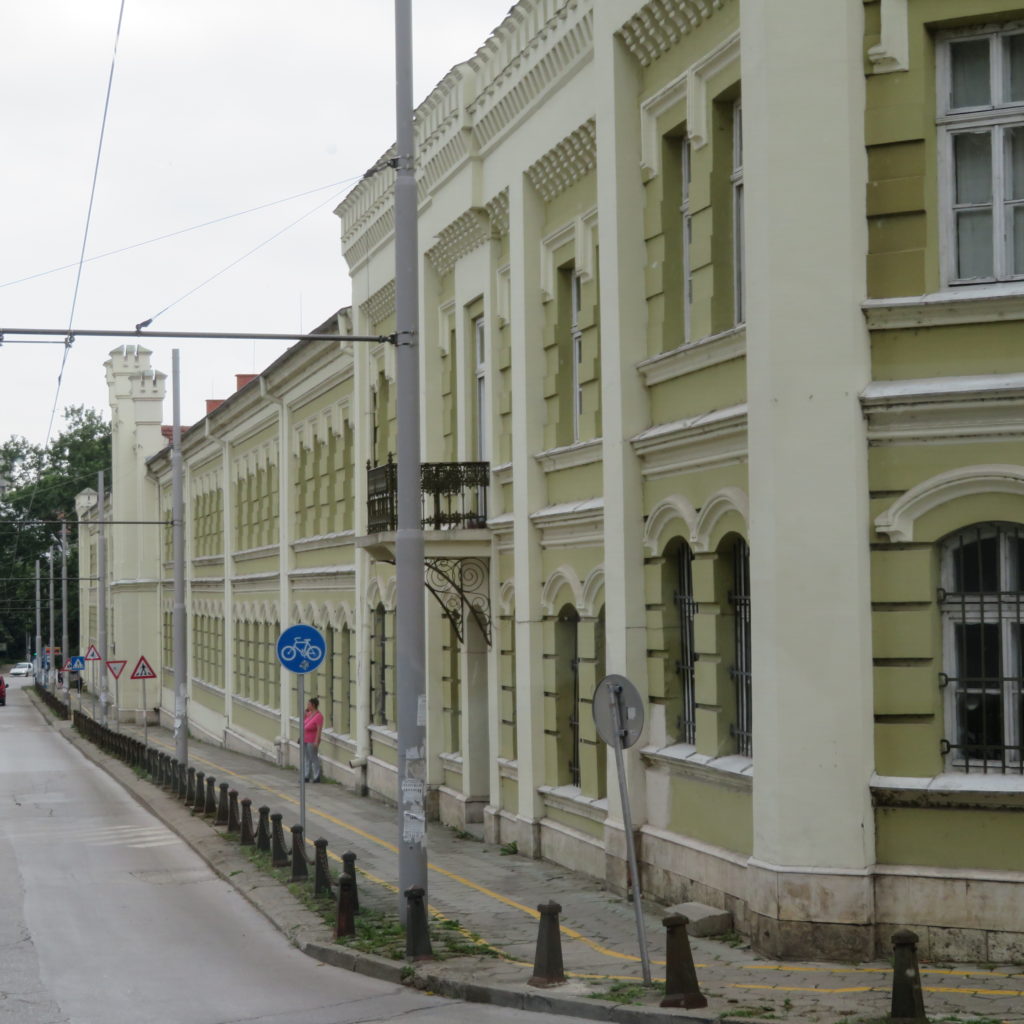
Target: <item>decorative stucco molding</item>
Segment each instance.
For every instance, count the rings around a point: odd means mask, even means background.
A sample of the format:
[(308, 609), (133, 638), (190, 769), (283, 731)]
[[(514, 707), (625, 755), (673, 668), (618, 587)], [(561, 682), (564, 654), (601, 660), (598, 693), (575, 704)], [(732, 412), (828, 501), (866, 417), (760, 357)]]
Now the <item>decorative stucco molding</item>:
[(1024, 467), (1010, 464), (992, 464), (961, 467), (932, 477), (907, 491), (875, 519), (875, 528), (878, 533), (885, 534), (894, 542), (913, 542), (916, 520), (936, 508), (959, 498), (993, 493), (1010, 494), (1024, 498)]
[(647, 557), (657, 557), (661, 553), (672, 536), (682, 536), (689, 541), (695, 531), (698, 519), (698, 514), (691, 502), (684, 497), (673, 495), (659, 502), (647, 517), (645, 524), (643, 542)]
[(376, 325), (382, 322), (395, 312), (395, 283), (393, 279), (371, 295), (361, 304), (361, 310), (371, 324)]
[(718, 9), (722, 8), (727, 0), (653, 0), (645, 5), (619, 29), (618, 33), (629, 50), (643, 66), (647, 66), (667, 52), (686, 35), (705, 21)]
[[(544, 584), (541, 596), (541, 603), (542, 613), (546, 616), (555, 616), (563, 605), (569, 603), (578, 610), (583, 605), (583, 586), (575, 570), (570, 565), (561, 565), (550, 574)], [(571, 599), (567, 601), (562, 592), (566, 587), (570, 591)]]
[(696, 552), (710, 552), (714, 550), (716, 529), (721, 520), (730, 512), (737, 512), (749, 527), (749, 501), (747, 495), (737, 487), (726, 487), (715, 493), (702, 507), (695, 527), (691, 536), (691, 545)]
[(597, 207), (595, 207), (575, 218), (541, 240), (540, 269), (542, 300), (546, 302), (553, 300), (557, 291), (556, 283), (557, 277), (556, 254), (566, 244), (573, 243), (574, 270), (584, 282), (593, 278), (598, 237)]
[(508, 188), (502, 190), (494, 197), (485, 204), (484, 208), (491, 222), (491, 226), (495, 236), (500, 237), (509, 233), (509, 199)]
[(603, 520), (604, 502), (602, 497), (546, 507), (531, 514), (530, 519), (539, 528), (541, 548), (597, 546), (603, 542)]
[(572, 132), (527, 169), (526, 174), (543, 199), (548, 203), (593, 170), (596, 164), (596, 120), (591, 118)]
[(641, 471), (645, 478), (655, 479), (693, 470), (735, 464), (747, 459), (747, 409), (745, 403), (686, 419), (652, 427), (631, 439), (632, 447), (642, 461)]
[(745, 326), (741, 326), (682, 345), (668, 352), (661, 353), (637, 363), (637, 369), (648, 387), (684, 376), (684, 375), (745, 356), (746, 352)]
[(908, 0), (881, 0), (881, 25), (880, 42), (868, 50), (868, 58), (871, 63), (873, 72), (878, 74), (909, 70), (909, 45)]
[(438, 274), (444, 274), (451, 270), (459, 259), (471, 252), (495, 236), (487, 210), (472, 206), (438, 234), (436, 243), (426, 253)]

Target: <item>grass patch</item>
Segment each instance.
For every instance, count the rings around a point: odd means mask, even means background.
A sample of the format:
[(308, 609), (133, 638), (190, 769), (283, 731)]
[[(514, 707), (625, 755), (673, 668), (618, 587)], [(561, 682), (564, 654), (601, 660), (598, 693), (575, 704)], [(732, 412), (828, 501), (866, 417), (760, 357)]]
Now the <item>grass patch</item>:
[(518, 855), (518, 846), (516, 840), (500, 845), (500, 852), (501, 856)]

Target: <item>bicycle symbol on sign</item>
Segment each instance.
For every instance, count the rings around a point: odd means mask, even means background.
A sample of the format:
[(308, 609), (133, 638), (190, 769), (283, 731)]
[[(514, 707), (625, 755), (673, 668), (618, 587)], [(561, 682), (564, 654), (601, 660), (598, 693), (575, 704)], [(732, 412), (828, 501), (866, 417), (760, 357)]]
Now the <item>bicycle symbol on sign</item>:
[(284, 646), (281, 651), (282, 658), (286, 661), (295, 661), (302, 657), (304, 668), (306, 662), (316, 662), (321, 659), (323, 652), (309, 638), (296, 640), (294, 644)]
[(277, 647), (278, 658), (286, 669), (300, 674), (313, 671), (324, 659), (325, 647), (322, 635), (312, 627), (301, 625), (290, 627), (280, 636)]

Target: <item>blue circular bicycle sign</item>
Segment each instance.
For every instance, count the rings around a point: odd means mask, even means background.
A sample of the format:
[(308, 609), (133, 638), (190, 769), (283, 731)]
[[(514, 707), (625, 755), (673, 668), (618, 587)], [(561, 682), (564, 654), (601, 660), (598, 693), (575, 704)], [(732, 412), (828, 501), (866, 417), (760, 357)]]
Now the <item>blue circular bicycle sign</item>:
[(277, 643), (277, 656), (283, 667), (292, 672), (302, 674), (315, 670), (324, 659), (326, 648), (324, 638), (318, 630), (311, 626), (300, 624), (289, 627), (282, 632)]

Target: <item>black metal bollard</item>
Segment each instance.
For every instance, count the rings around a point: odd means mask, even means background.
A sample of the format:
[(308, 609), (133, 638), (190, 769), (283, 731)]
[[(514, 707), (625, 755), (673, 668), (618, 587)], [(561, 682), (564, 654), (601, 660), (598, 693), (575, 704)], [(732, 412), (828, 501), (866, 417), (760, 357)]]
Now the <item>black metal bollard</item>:
[(666, 994), (659, 1005), (663, 1007), (680, 1007), (689, 1009), (705, 1007), (709, 1004), (700, 990), (688, 937), (687, 927), (689, 920), (685, 915), (671, 915), (663, 919), (662, 924), (667, 930), (666, 941), (667, 945), (666, 960)]
[(281, 813), (270, 814), (271, 826), (271, 861), (273, 867), (287, 867), (291, 863), (285, 846)]
[(205, 806), (205, 772), (197, 771), (195, 777), (195, 791), (193, 801), (191, 805), (194, 813), (202, 813)]
[(238, 793), (236, 789), (231, 789), (228, 794), (228, 810), (227, 831), (230, 833), (238, 832), (240, 827), (238, 797)]
[(355, 853), (351, 851), (346, 851), (342, 856), (343, 868), (343, 872), (352, 878), (354, 913), (359, 914), (360, 912), (358, 893), (357, 872), (356, 874), (355, 862), (357, 858)]
[(217, 810), (216, 781), (213, 776), (206, 776), (206, 791), (203, 812), (204, 816), (211, 817), (215, 815)]
[(185, 763), (179, 763), (177, 785), (177, 797), (184, 802), (187, 798), (187, 772)]
[(299, 882), (309, 880), (308, 863), (305, 852), (303, 829), (301, 825), (292, 825), (291, 830), (292, 837), (291, 854), (291, 882)]
[(258, 824), (255, 839), (255, 844), (258, 851), (265, 852), (270, 852), (271, 846), (270, 811), (269, 807), (264, 805), (258, 808)]
[(252, 818), (251, 799), (246, 797), (241, 800), (241, 808), (240, 845), (245, 846), (254, 846), (256, 842)]
[(188, 767), (187, 771), (186, 790), (184, 800), (186, 805), (190, 806), (194, 805), (195, 797), (196, 768), (192, 767)]
[(338, 881), (338, 895), (336, 907), (335, 938), (355, 934), (355, 914), (352, 903), (352, 894), (354, 886), (354, 881), (350, 875), (342, 874)]
[(433, 959), (425, 900), (425, 891), (419, 887), (413, 887), (404, 892), (407, 901), (406, 916), (406, 959), (416, 961)]
[(315, 852), (314, 861), (314, 896), (319, 897), (332, 895), (332, 885), (327, 855), (328, 841), (324, 838), (319, 838), (314, 841)]
[(228, 822), (228, 793), (229, 785), (225, 781), (219, 784), (219, 797), (218, 801), (215, 821), (215, 825), (227, 826)]
[(558, 903), (553, 902), (537, 906), (540, 915), (533, 976), (527, 981), (529, 985), (537, 987), (549, 987), (561, 984), (566, 981), (564, 970), (560, 938), (559, 915), (562, 908)]
[(168, 763), (167, 770), (165, 774), (165, 780), (164, 789), (170, 792), (174, 792), (177, 787), (177, 777), (179, 764), (177, 758), (170, 757)]
[(891, 1010), (890, 1017), (892, 1021), (927, 1023), (927, 1019), (924, 1009), (920, 974), (917, 955), (918, 936), (910, 930), (902, 929), (893, 934), (894, 959)]

